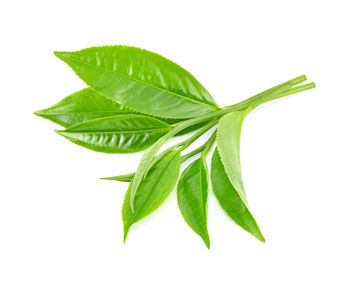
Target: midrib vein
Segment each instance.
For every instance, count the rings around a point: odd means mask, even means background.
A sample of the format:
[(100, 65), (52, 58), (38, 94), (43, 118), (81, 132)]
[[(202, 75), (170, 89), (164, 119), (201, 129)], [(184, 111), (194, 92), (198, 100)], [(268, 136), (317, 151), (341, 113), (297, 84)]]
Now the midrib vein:
[(101, 133), (99, 134), (108, 133), (139, 133), (152, 132), (163, 131), (161, 130), (167, 131), (171, 129), (172, 128), (159, 128), (157, 129), (150, 129), (132, 130), (128, 130), (122, 131), (124, 130), (112, 131), (114, 130), (108, 131), (83, 131), (65, 130), (61, 132), (63, 133)]

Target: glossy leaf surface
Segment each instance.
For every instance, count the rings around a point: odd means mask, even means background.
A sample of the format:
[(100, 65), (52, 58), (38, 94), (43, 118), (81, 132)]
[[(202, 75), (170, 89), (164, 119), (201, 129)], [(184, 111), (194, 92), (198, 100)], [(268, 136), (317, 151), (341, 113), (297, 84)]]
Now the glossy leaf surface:
[(75, 52), (55, 52), (55, 55), (64, 61), (76, 72), (79, 77), (91, 87), (119, 103), (141, 113), (167, 118), (175, 118), (179, 119), (196, 117), (218, 109), (213, 99), (201, 84), (189, 73), (171, 61), (157, 54), (137, 48), (122, 46), (105, 46), (103, 47), (94, 47)]
[(118, 116), (110, 117), (88, 121), (70, 127), (63, 131), (58, 131), (58, 133), (75, 143), (82, 146), (96, 151), (110, 153), (131, 153), (143, 150), (154, 144), (157, 140), (171, 130), (173, 128), (166, 123), (157, 119), (140, 115), (120, 115)]
[(202, 156), (190, 164), (183, 172), (178, 183), (177, 192), (178, 205), (183, 216), (188, 225), (201, 237), (209, 250), (210, 247), (210, 243), (207, 225), (207, 209), (208, 187), (208, 173), (205, 160)]
[(118, 115), (133, 114), (135, 112), (122, 106), (114, 101), (104, 96), (90, 88), (86, 88), (68, 96), (56, 104), (49, 108), (35, 112), (36, 115), (43, 117), (63, 126), (68, 127), (83, 122), (94, 119)]
[(246, 205), (242, 200), (238, 192), (235, 188), (231, 183), (225, 171), (221, 158), (217, 149), (213, 153), (211, 165), (211, 178), (213, 191), (215, 195), (221, 206), (231, 219), (237, 223), (241, 227), (250, 233), (262, 242), (266, 242), (254, 218)]
[(218, 125), (217, 134), (217, 147), (221, 157), (223, 165), (229, 179), (244, 203), (248, 204), (247, 203), (245, 191), (243, 185), (241, 173), (240, 156), (240, 140), (241, 128), (246, 112), (235, 111), (227, 114), (221, 118)]
[(134, 201), (134, 212), (131, 211), (130, 202), (130, 196), (132, 181), (125, 197), (122, 212), (124, 227), (124, 240), (126, 239), (129, 229), (133, 224), (155, 211), (165, 200), (167, 198), (174, 187), (177, 181), (180, 169), (180, 153), (177, 149), (176, 151), (171, 151), (165, 154), (153, 165), (139, 185)]

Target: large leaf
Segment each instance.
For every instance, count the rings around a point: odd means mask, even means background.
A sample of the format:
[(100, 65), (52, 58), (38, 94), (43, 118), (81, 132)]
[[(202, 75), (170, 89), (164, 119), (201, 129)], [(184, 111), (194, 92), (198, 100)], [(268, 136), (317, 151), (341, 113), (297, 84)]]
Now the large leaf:
[(217, 147), (221, 157), (224, 168), (230, 181), (240, 197), (247, 206), (246, 194), (243, 185), (241, 173), (240, 156), (240, 140), (241, 128), (243, 120), (247, 112), (239, 111), (235, 111), (230, 113), (229, 113), (222, 117), (219, 122), (217, 132)]
[(213, 154), (212, 158), (211, 169), (211, 178), (213, 190), (214, 193), (221, 206), (232, 220), (236, 222), (240, 226), (247, 231), (260, 240), (260, 241), (265, 242), (265, 240), (256, 222), (245, 203), (242, 200), (238, 192), (235, 188), (231, 183), (226, 173), (218, 151), (216, 149)]
[(146, 149), (156, 142), (159, 138), (163, 136), (173, 128), (166, 123), (157, 119), (140, 115), (119, 115), (117, 116), (109, 117), (87, 121), (70, 127), (63, 131), (58, 131), (58, 133), (75, 143), (82, 146), (96, 151), (110, 153), (131, 153), (140, 151)]
[(174, 63), (159, 55), (148, 51), (133, 47), (119, 46), (106, 46), (102, 47), (94, 47), (75, 52), (55, 52), (55, 55), (67, 63), (76, 72), (78, 76), (94, 89), (123, 105), (142, 113), (167, 118), (176, 118), (180, 119), (196, 117), (218, 109), (213, 99), (202, 85), (189, 73)]
[(178, 178), (180, 167), (180, 151), (176, 150), (165, 153), (151, 168), (140, 184), (134, 200), (134, 212), (131, 211), (130, 202), (130, 193), (132, 182), (125, 196), (123, 205), (122, 214), (124, 225), (124, 241), (126, 239), (129, 229), (133, 224), (155, 211), (165, 200), (167, 198), (174, 187)]
[(210, 248), (210, 243), (207, 225), (207, 209), (208, 187), (208, 173), (206, 163), (204, 157), (201, 156), (187, 167), (182, 174), (178, 183), (177, 192), (178, 204), (181, 212), (185, 220), (192, 229), (201, 237), (208, 248)]
[(85, 88), (66, 97), (58, 103), (49, 108), (41, 110), (35, 112), (36, 115), (43, 117), (61, 125), (67, 127), (83, 122), (94, 119), (118, 115), (129, 114), (136, 113), (122, 106), (114, 101), (102, 95), (90, 88)]
[[(46, 109), (36, 111), (35, 114), (42, 117), (50, 120), (62, 126), (67, 127), (83, 122), (94, 119), (118, 115), (129, 114), (139, 114), (121, 105), (89, 87), (72, 94), (68, 96), (56, 104)], [(196, 130), (203, 126), (206, 122), (197, 124), (187, 128), (176, 134), (175, 136), (180, 136)], [(158, 118), (170, 124), (174, 124), (182, 121), (178, 119)]]

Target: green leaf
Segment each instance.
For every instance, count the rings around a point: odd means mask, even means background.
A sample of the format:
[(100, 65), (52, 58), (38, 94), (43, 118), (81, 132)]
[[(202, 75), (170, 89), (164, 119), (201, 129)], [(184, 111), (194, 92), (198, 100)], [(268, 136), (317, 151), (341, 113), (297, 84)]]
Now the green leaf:
[(133, 224), (155, 211), (167, 198), (174, 187), (178, 178), (180, 167), (180, 151), (176, 150), (165, 153), (151, 168), (140, 184), (134, 200), (134, 212), (131, 211), (130, 202), (131, 185), (134, 183), (132, 181), (125, 196), (122, 210), (122, 214), (124, 225), (124, 241), (126, 239), (129, 229)]
[[(121, 105), (89, 87), (76, 92), (66, 97), (56, 104), (46, 109), (36, 111), (34, 114), (50, 120), (64, 127), (68, 127), (79, 123), (94, 119), (118, 115), (133, 114), (141, 114)], [(198, 124), (187, 129), (176, 135), (177, 136), (186, 134), (201, 127), (202, 125)], [(182, 121), (178, 119), (157, 118), (170, 124), (174, 124)]]
[(49, 108), (37, 111), (34, 113), (37, 115), (50, 120), (65, 127), (68, 127), (83, 122), (94, 119), (118, 115), (135, 114), (135, 112), (122, 106), (114, 101), (104, 96), (90, 88), (85, 88), (66, 97), (58, 103)]
[(157, 119), (140, 115), (134, 115), (121, 115), (92, 120), (75, 125), (72, 126), (63, 131), (58, 131), (58, 133), (75, 143), (82, 146), (96, 151), (108, 153), (131, 153), (143, 150), (149, 147), (157, 141), (161, 137), (170, 131), (172, 127), (166, 123)]
[(217, 134), (217, 147), (221, 157), (224, 168), (231, 183), (237, 191), (238, 194), (244, 203), (247, 204), (246, 196), (242, 180), (241, 172), (240, 157), (240, 140), (241, 128), (245, 115), (249, 110), (244, 112), (242, 111), (235, 111), (227, 114), (221, 118), (218, 125)]
[(161, 147), (166, 141), (167, 140), (167, 136), (163, 136), (165, 137), (161, 138), (144, 152), (137, 169), (133, 178), (133, 183), (131, 184), (130, 195), (130, 204), (132, 212), (134, 212), (134, 200), (136, 193), (137, 190), (142, 180), (146, 175), (154, 158)]
[(77, 75), (91, 87), (119, 103), (136, 111), (147, 114), (160, 117), (181, 119), (199, 116), (218, 109), (213, 99), (202, 85), (189, 73), (174, 63), (159, 55), (148, 51), (133, 47), (121, 46), (105, 46), (101, 47), (94, 47), (75, 52), (55, 52), (55, 55), (64, 61), (75, 71)]
[(241, 227), (261, 241), (266, 242), (256, 222), (245, 203), (242, 200), (236, 189), (232, 185), (225, 171), (219, 152), (215, 149), (212, 157), (211, 170), (211, 178), (213, 190), (214, 193), (221, 206), (231, 219), (237, 223)]
[(193, 162), (185, 169), (180, 178), (177, 189), (177, 197), (180, 210), (185, 220), (190, 227), (202, 238), (208, 249), (210, 248), (210, 243), (207, 225), (207, 209), (208, 187), (208, 173), (205, 158), (202, 156)]

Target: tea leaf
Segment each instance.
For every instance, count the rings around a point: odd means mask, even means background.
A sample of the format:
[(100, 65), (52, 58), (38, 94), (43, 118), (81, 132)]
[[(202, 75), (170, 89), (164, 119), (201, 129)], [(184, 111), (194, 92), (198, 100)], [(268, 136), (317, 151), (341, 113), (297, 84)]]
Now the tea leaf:
[(185, 220), (190, 227), (202, 238), (208, 249), (210, 248), (210, 243), (207, 225), (207, 208), (208, 186), (208, 173), (206, 163), (204, 157), (202, 156), (193, 162), (185, 169), (180, 178), (177, 189), (178, 204), (181, 212)]
[(94, 119), (118, 115), (133, 114), (135, 112), (122, 106), (114, 101), (104, 96), (90, 88), (85, 88), (66, 97), (56, 104), (49, 108), (41, 110), (35, 112), (36, 115), (43, 117), (63, 126), (68, 127), (83, 122)]
[(235, 188), (231, 183), (227, 175), (222, 162), (221, 158), (217, 149), (216, 148), (212, 156), (211, 171), (211, 179), (212, 183), (213, 191), (217, 199), (221, 206), (231, 219), (237, 223), (241, 227), (250, 233), (262, 242), (266, 242), (256, 222), (245, 203), (242, 200), (238, 192)]
[(231, 183), (244, 203), (247, 204), (246, 196), (242, 180), (241, 172), (240, 157), (240, 140), (241, 128), (243, 120), (247, 112), (235, 111), (224, 115), (220, 120), (218, 125), (217, 136), (217, 147), (220, 154), (225, 171)]
[(129, 229), (133, 224), (155, 211), (166, 199), (174, 187), (178, 178), (180, 167), (180, 151), (176, 150), (165, 153), (150, 169), (140, 184), (134, 200), (134, 212), (131, 211), (130, 200), (131, 186), (133, 182), (130, 185), (124, 199), (122, 214), (124, 225), (124, 241), (126, 239)]
[(148, 51), (133, 47), (119, 46), (106, 46), (102, 47), (94, 47), (75, 52), (55, 52), (55, 55), (64, 61), (75, 71), (78, 76), (94, 89), (121, 104), (141, 113), (167, 118), (176, 118), (180, 119), (196, 117), (218, 109), (213, 99), (202, 85), (189, 73), (174, 63), (157, 54)]
[(163, 136), (173, 128), (166, 123), (157, 119), (145, 116), (129, 114), (131, 115), (121, 115), (92, 120), (75, 125), (72, 126), (63, 131), (58, 131), (58, 133), (75, 143), (82, 146), (96, 151), (110, 153), (131, 153), (143, 150), (155, 143), (159, 138)]
[[(94, 119), (118, 115), (133, 114), (141, 114), (131, 110), (121, 105), (89, 87), (72, 94), (66, 97), (56, 104), (48, 108), (34, 112), (34, 114), (47, 119), (64, 127), (68, 127), (79, 123)], [(181, 136), (196, 130), (203, 126), (207, 122), (205, 122), (188, 127), (174, 136)], [(174, 124), (182, 121), (178, 119), (157, 118), (169, 124)]]

